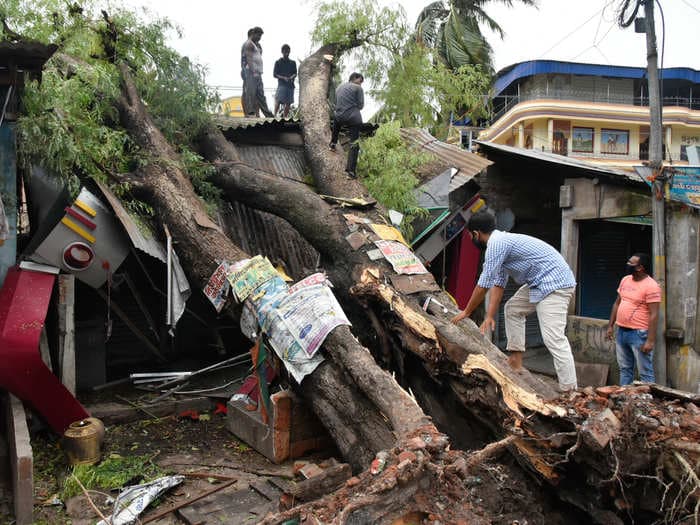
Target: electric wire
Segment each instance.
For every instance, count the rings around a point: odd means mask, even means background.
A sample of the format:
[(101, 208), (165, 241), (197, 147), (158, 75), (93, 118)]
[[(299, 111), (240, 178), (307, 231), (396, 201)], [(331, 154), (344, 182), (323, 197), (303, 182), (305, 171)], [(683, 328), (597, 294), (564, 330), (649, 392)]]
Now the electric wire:
[(542, 53), (539, 54), (540, 57), (543, 57), (582, 28), (597, 16), (602, 13), (605, 9), (607, 5), (598, 10), (581, 24), (567, 34), (559, 40), (548, 49)]
[[(569, 60), (575, 60), (585, 53), (594, 48), (599, 54), (603, 56), (604, 60), (609, 64), (611, 63), (607, 56), (603, 52), (599, 46), (607, 37), (610, 33), (612, 29), (616, 24), (616, 19), (615, 15), (611, 21), (606, 18), (606, 10), (612, 6), (615, 0), (608, 0), (606, 4), (603, 6), (595, 33), (591, 45), (587, 47)], [(598, 36), (603, 22), (609, 23), (610, 26), (603, 36), (599, 40)]]
[[(662, 36), (661, 54), (660, 63), (660, 67), (658, 72), (658, 76), (660, 97), (662, 101), (664, 96), (663, 87), (663, 71), (665, 47), (665, 38), (666, 34), (665, 23), (665, 19), (663, 9), (659, 0), (655, 0), (661, 14)], [(660, 117), (663, 130), (663, 102), (659, 106)], [(669, 157), (672, 160), (670, 152), (668, 149), (668, 145), (666, 145)], [(662, 140), (662, 145), (665, 145), (665, 140)]]
[[(641, 0), (623, 0), (623, 2), (619, 12), (618, 19), (619, 25), (624, 28), (626, 28), (630, 26), (636, 18), (638, 10), (642, 3)], [(629, 17), (625, 17), (625, 13), (632, 2), (634, 2), (634, 6), (631, 13)]]
[(692, 9), (700, 13), (700, 9), (697, 8), (691, 4), (686, 0), (682, 0), (682, 2)]

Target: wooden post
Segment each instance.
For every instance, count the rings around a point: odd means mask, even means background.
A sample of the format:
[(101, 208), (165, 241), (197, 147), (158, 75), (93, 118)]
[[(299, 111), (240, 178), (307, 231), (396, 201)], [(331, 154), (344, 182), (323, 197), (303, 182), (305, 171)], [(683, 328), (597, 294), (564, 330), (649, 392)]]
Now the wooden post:
[(33, 516), (34, 493), (33, 476), (33, 452), (23, 403), (12, 394), (6, 393), (6, 419), (10, 461), (12, 472), (12, 481), (15, 521), (16, 525), (29, 525), (34, 523)]
[(60, 274), (57, 279), (58, 285), (58, 320), (59, 346), (58, 350), (60, 373), (60, 379), (64, 386), (74, 395), (76, 394), (76, 373), (75, 350), (75, 325), (74, 314), (75, 292), (75, 277), (71, 274)]
[(649, 92), (650, 120), (649, 160), (655, 179), (652, 186), (653, 244), (654, 266), (654, 277), (661, 287), (661, 303), (659, 308), (657, 336), (654, 354), (654, 366), (656, 383), (667, 385), (666, 328), (666, 258), (665, 235), (665, 203), (666, 181), (663, 171), (663, 145), (662, 108), (657, 59), (657, 50), (654, 17), (654, 3), (650, 0), (644, 4), (646, 22), (647, 72)]

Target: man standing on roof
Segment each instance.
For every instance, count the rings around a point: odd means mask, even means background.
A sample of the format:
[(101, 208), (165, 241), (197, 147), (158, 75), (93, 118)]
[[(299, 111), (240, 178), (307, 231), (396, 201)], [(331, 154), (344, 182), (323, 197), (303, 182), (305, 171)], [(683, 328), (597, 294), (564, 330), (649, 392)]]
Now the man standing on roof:
[(351, 178), (356, 178), (356, 167), (359, 150), (358, 140), (362, 123), (362, 116), (360, 111), (364, 106), (364, 93), (361, 85), (365, 79), (360, 73), (354, 72), (349, 76), (349, 81), (342, 84), (336, 89), (336, 103), (331, 141), (328, 147), (335, 152), (341, 128), (348, 128), (351, 144), (347, 159), (346, 172)]
[(243, 93), (241, 99), (241, 103), (244, 115), (248, 116), (247, 106), (247, 102), (245, 94), (246, 92), (246, 66), (247, 65), (245, 47), (252, 35), (252, 29), (249, 29), (247, 34), (248, 38), (241, 47), (241, 76), (243, 83)]
[(486, 293), (490, 291), (490, 299), (485, 319), (480, 327), (482, 334), (495, 328), (495, 320), (509, 276), (522, 285), (504, 307), (505, 325), (509, 363), (516, 370), (521, 368), (526, 339), (526, 316), (536, 311), (544, 343), (552, 356), (559, 384), (559, 390), (563, 392), (577, 388), (576, 372), (571, 348), (565, 333), (569, 303), (574, 293), (576, 283), (572, 272), (564, 259), (553, 247), (541, 240), (527, 235), (509, 233), (496, 230), (495, 216), (486, 211), (479, 211), (468, 220), (467, 228), (472, 236), (472, 242), (480, 249), (485, 251), (483, 270), (466, 308), (451, 320), (456, 323), (469, 316), (484, 300)]
[(626, 266), (627, 275), (623, 277), (617, 290), (618, 296), (612, 308), (607, 334), (609, 339), (613, 339), (614, 329), (617, 325), (616, 353), (620, 374), (620, 385), (627, 385), (633, 382), (636, 363), (641, 381), (653, 383), (655, 379), (653, 364), (653, 351), (656, 337), (658, 316), (661, 299), (661, 287), (646, 271), (651, 267), (649, 255), (642, 253), (636, 253), (628, 259)]
[(273, 116), (268, 107), (264, 92), (262, 77), (263, 70), (262, 49), (259, 42), (263, 33), (262, 29), (256, 26), (250, 29), (248, 33), (249, 37), (243, 45), (241, 58), (244, 75), (243, 98), (242, 103), (246, 116), (258, 117), (259, 110), (267, 117)]
[(281, 49), (282, 57), (275, 62), (273, 73), (274, 77), (278, 79), (278, 85), (275, 100), (274, 114), (276, 117), (281, 105), (283, 112), (283, 118), (287, 118), (292, 103), (294, 99), (294, 92), (295, 88), (294, 81), (297, 75), (297, 66), (294, 60), (289, 59), (290, 51), (290, 45), (284, 44)]

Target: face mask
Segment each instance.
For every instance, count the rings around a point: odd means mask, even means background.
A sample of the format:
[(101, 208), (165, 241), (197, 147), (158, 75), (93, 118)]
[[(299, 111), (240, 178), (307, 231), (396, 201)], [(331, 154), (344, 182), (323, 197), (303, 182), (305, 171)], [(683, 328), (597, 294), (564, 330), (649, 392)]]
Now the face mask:
[(629, 275), (633, 275), (635, 274), (637, 269), (638, 269), (638, 266), (627, 264), (626, 265), (626, 274)]

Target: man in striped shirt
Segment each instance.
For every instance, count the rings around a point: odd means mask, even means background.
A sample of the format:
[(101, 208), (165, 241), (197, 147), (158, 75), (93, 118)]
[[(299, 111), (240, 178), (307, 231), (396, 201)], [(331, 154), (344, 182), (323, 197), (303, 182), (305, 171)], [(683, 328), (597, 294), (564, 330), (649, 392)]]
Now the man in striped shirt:
[(572, 272), (564, 259), (553, 247), (541, 240), (530, 236), (499, 231), (495, 229), (495, 217), (486, 210), (472, 215), (467, 225), (475, 245), (486, 251), (481, 275), (466, 308), (451, 320), (456, 323), (468, 316), (484, 301), (486, 293), (491, 291), (485, 319), (480, 328), (482, 333), (495, 328), (495, 320), (509, 276), (522, 285), (504, 307), (505, 326), (510, 365), (516, 370), (522, 368), (522, 356), (525, 351), (526, 331), (526, 316), (536, 310), (544, 343), (552, 355), (561, 392), (577, 388), (575, 367), (570, 345), (565, 333), (569, 303), (574, 293), (576, 283)]

